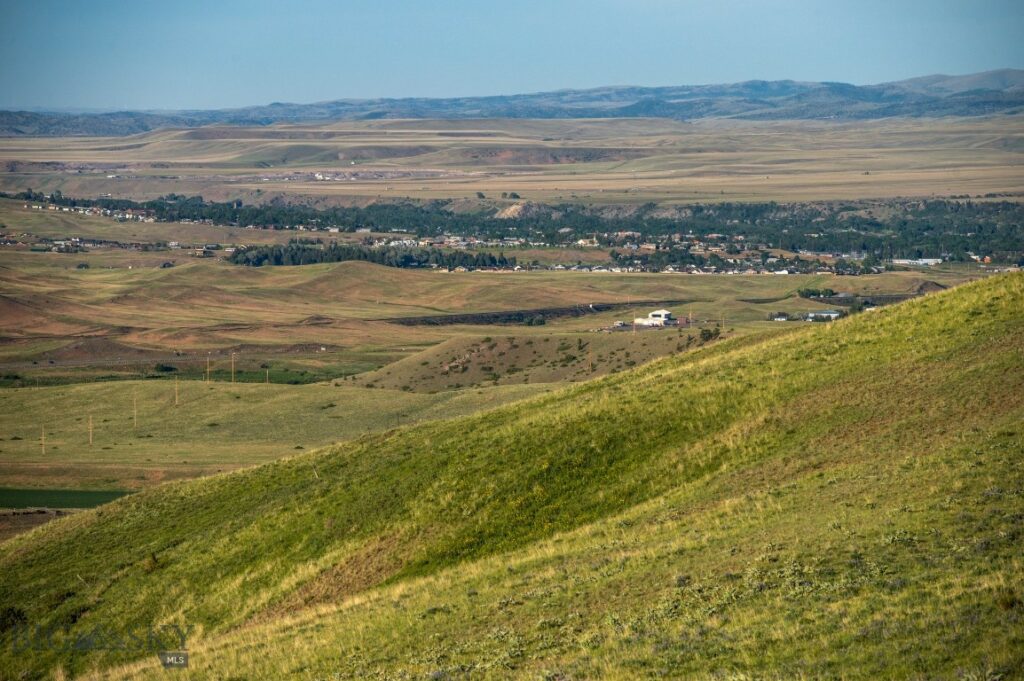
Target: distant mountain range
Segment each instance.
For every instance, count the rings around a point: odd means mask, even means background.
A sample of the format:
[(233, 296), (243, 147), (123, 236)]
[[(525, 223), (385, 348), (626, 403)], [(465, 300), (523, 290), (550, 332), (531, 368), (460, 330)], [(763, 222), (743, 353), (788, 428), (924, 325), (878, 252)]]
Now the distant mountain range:
[(95, 113), (0, 111), (0, 136), (129, 135), (166, 127), (185, 128), (214, 124), (241, 125), (406, 118), (468, 119), (473, 118), (571, 118), (658, 117), (685, 120), (713, 117), (777, 120), (788, 119), (869, 119), (893, 117), (969, 116), (1024, 113), (1024, 70), (1005, 69), (963, 76), (936, 75), (862, 87), (838, 82), (750, 81), (732, 84), (656, 87), (619, 86), (518, 95), (456, 98), (347, 99), (309, 104), (274, 103), (237, 109)]

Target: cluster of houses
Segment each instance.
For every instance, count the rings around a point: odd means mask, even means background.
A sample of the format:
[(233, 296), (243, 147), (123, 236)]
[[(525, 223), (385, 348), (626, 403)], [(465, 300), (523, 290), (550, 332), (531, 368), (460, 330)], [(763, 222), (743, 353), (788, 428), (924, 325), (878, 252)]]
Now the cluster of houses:
[(236, 247), (225, 247), (218, 243), (210, 243), (199, 245), (194, 245), (186, 246), (173, 241), (168, 243), (168, 247), (172, 249), (179, 249), (186, 248), (190, 250), (190, 255), (194, 257), (205, 258), (211, 258), (216, 256), (218, 250), (226, 255), (230, 255), (236, 251)]
[(23, 208), (41, 211), (45, 210), (57, 212), (74, 213), (82, 215), (105, 216), (121, 221), (131, 221), (151, 223), (157, 221), (152, 212), (141, 209), (133, 209), (115, 210), (96, 207), (85, 207), (79, 206), (73, 207), (50, 204), (43, 205), (37, 204), (24, 204)]
[(196, 244), (186, 244), (175, 241), (164, 243), (122, 241), (73, 236), (55, 239), (37, 236), (27, 233), (0, 233), (0, 246), (20, 248), (28, 248), (33, 251), (64, 253), (77, 253), (99, 248), (118, 249), (133, 251), (150, 251), (183, 250), (188, 251), (190, 256), (205, 258), (214, 257), (218, 251), (228, 256), (235, 251), (235, 247), (225, 247), (218, 243)]
[(32, 251), (66, 253), (76, 253), (98, 248), (117, 248), (136, 251), (161, 250), (158, 246), (149, 243), (133, 242), (126, 242), (98, 239), (75, 237), (52, 239), (44, 237), (39, 237), (26, 233), (18, 235), (8, 234), (0, 234), (0, 246), (27, 247)]
[[(721, 268), (714, 266), (691, 266), (677, 267), (673, 266), (655, 267), (636, 265), (592, 265), (578, 264), (574, 265), (556, 264), (540, 264), (535, 262), (525, 267), (521, 266), (503, 268), (516, 271), (527, 270), (535, 271), (539, 270), (565, 272), (616, 273), (655, 273), (678, 274), (707, 275), (782, 275), (816, 273), (834, 273), (829, 268), (797, 270), (795, 269), (767, 270), (752, 267), (746, 268), (737, 267), (727, 268)], [(458, 271), (491, 271), (499, 268), (487, 267), (485, 268), (463, 268)]]
[[(655, 252), (659, 250), (672, 250), (683, 246), (692, 253), (706, 255), (740, 249), (745, 245), (746, 237), (742, 235), (731, 236), (714, 233), (707, 234), (702, 237), (691, 232), (667, 235), (655, 241), (642, 241), (643, 235), (635, 231), (619, 231), (596, 234), (589, 238), (578, 239), (574, 244), (580, 247), (596, 247), (602, 244), (629, 252)], [(736, 249), (730, 249), (728, 242), (733, 242)]]
[[(834, 266), (822, 261), (811, 263), (804, 261), (799, 269), (784, 258), (771, 255), (762, 258), (760, 254), (726, 255), (724, 246), (712, 245), (698, 240), (694, 242), (680, 242), (675, 248), (685, 248), (693, 255), (716, 255), (715, 264), (657, 265), (621, 256), (614, 264), (598, 265), (584, 263), (543, 265), (535, 263), (528, 269), (545, 269), (554, 271), (623, 273), (652, 272), (695, 274), (755, 274), (768, 273), (784, 275), (806, 273), (836, 273)], [(377, 248), (431, 248), (461, 250), (510, 250), (532, 248), (568, 248), (573, 244), (558, 244), (518, 237), (505, 237), (498, 239), (486, 239), (470, 236), (443, 234), (439, 236), (391, 238), (385, 237), (371, 238), (367, 237), (362, 241), (365, 245)], [(624, 248), (632, 248), (639, 253), (652, 253), (669, 248), (663, 243), (644, 242), (637, 244), (626, 242)], [(597, 247), (600, 241), (596, 237), (577, 240), (574, 245), (583, 248)], [(617, 232), (607, 236), (618, 238), (640, 237), (639, 232)], [(670, 239), (682, 239), (691, 235), (676, 234)], [(728, 238), (724, 235), (712, 234), (706, 237)], [(731, 239), (743, 241), (742, 235)], [(365, 228), (356, 232), (369, 233)]]
[[(780, 322), (795, 321), (799, 321), (822, 322), (833, 321), (847, 315), (842, 311), (829, 309), (827, 310), (816, 310), (798, 315), (793, 315), (783, 312), (772, 313), (768, 318), (772, 321)], [(876, 307), (867, 307), (863, 309), (869, 310), (876, 309)]]
[[(864, 258), (864, 253), (823, 253), (801, 250), (798, 255), (804, 258), (786, 259), (770, 252), (765, 244), (748, 243), (744, 235), (677, 233), (653, 238), (636, 231), (622, 231), (598, 233), (571, 241), (575, 230), (566, 226), (558, 231), (556, 242), (565, 234), (565, 243), (553, 243), (533, 235), (529, 237), (506, 236), (491, 238), (446, 233), (434, 236), (371, 237), (369, 228), (356, 229), (357, 233), (366, 234), (363, 244), (379, 248), (427, 248), (461, 250), (514, 250), (532, 248), (614, 248), (613, 263), (596, 265), (583, 263), (542, 265), (536, 262), (525, 268), (520, 266), (505, 269), (611, 273), (654, 272), (689, 274), (856, 274), (869, 269), (840, 269), (841, 261), (856, 261)], [(156, 222), (153, 212), (140, 209), (115, 210), (97, 207), (73, 207), (50, 204), (24, 204), (27, 209), (105, 216), (120, 221)], [(51, 250), (72, 250), (94, 246), (115, 246), (141, 249), (142, 245), (97, 241), (93, 243), (71, 239), (64, 243), (50, 243)], [(168, 248), (191, 248), (194, 257), (213, 257), (218, 249), (229, 255), (233, 250), (216, 244), (203, 244), (186, 247), (170, 241)], [(941, 258), (893, 259), (895, 265), (932, 266), (943, 262)], [(285, 226), (295, 231), (339, 233), (340, 228), (301, 224)], [(704, 264), (684, 264), (687, 254), (701, 257), (696, 260)], [(874, 266), (869, 271), (884, 272), (884, 267)], [(318, 172), (316, 179), (334, 179)], [(246, 225), (244, 229), (262, 229), (256, 225)], [(991, 262), (988, 258), (974, 257), (980, 262)], [(211, 220), (197, 220), (193, 222), (211, 224)], [(10, 240), (0, 245), (15, 245)]]
[[(403, 248), (442, 248), (460, 250), (487, 249), (500, 248), (509, 249), (522, 248), (530, 246), (545, 247), (549, 245), (543, 242), (532, 242), (522, 238), (512, 237), (507, 237), (499, 239), (481, 239), (476, 237), (446, 234), (417, 238), (412, 237), (400, 238), (387, 238), (367, 239), (364, 243), (371, 246), (380, 247)], [(356, 230), (358, 234), (363, 230)]]
[[(647, 316), (634, 318), (632, 326), (622, 321), (615, 321), (610, 329), (617, 330), (648, 328), (657, 328), (674, 327), (689, 324), (689, 319), (678, 320), (669, 309), (660, 309), (649, 312)], [(833, 321), (845, 316), (845, 312), (830, 309), (812, 311), (799, 315), (790, 315), (786, 313), (774, 313), (769, 318), (774, 321), (791, 321), (802, 320), (812, 322), (822, 322)]]

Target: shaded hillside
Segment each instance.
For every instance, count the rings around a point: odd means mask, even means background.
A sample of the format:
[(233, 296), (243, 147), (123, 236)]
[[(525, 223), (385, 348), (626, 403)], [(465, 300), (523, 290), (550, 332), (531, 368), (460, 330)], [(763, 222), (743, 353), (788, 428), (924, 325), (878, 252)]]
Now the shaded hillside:
[(94, 114), (37, 113), (20, 111), (0, 112), (0, 136), (128, 135), (164, 127), (193, 127), (216, 124), (259, 125), (288, 122), (417, 118), (460, 119), (487, 118), (586, 118), (659, 117), (683, 120), (710, 117), (731, 117), (757, 119), (866, 119), (896, 116), (971, 116), (1024, 111), (1024, 71), (1006, 69), (967, 76), (931, 76), (880, 85), (857, 86), (843, 83), (782, 81), (749, 81), (732, 84), (657, 87), (611, 87), (489, 97), (340, 100), (308, 104), (277, 103), (236, 109), (170, 112), (125, 112)]
[[(1024, 377), (1020, 371), (1024, 341), (1024, 274), (985, 280), (828, 325), (808, 326), (764, 340), (745, 336), (471, 417), (410, 427), (233, 474), (157, 488), (54, 523), (0, 545), (0, 608), (14, 621), (77, 627), (176, 623), (196, 626), (188, 645), (197, 678), (336, 678), (454, 676), (580, 678), (735, 675), (879, 677), (1005, 675), (1024, 664), (1019, 541), (1023, 532)], [(0, 675), (35, 679), (59, 665), (72, 674), (95, 668), (92, 678), (165, 678), (151, 654), (34, 652), (15, 654), (5, 645), (0, 653)], [(140, 665), (117, 671), (103, 666), (137, 656)]]

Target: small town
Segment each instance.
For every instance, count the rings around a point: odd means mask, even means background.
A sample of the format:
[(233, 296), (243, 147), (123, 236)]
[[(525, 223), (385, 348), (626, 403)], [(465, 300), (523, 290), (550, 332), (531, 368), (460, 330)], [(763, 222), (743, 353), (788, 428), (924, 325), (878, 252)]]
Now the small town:
[[(409, 267), (423, 266), (444, 271), (555, 271), (564, 272), (750, 275), (825, 274), (854, 275), (883, 272), (888, 267), (927, 267), (941, 264), (944, 258), (895, 258), (883, 262), (863, 252), (831, 253), (801, 249), (791, 253), (770, 248), (767, 244), (748, 242), (746, 235), (736, 234), (679, 232), (653, 239), (634, 231), (602, 232), (567, 243), (554, 243), (521, 237), (486, 238), (451, 233), (420, 237), (404, 234), (396, 237), (373, 232), (368, 228), (354, 229), (358, 245), (374, 250), (471, 252), (569, 250), (580, 256), (576, 263), (543, 262), (539, 259), (502, 265), (461, 265), (443, 267), (435, 263), (402, 265)], [(118, 241), (73, 236), (54, 240), (8, 231), (0, 233), (0, 246), (69, 253), (101, 248), (147, 251), (181, 251), (198, 258), (227, 257), (248, 247), (244, 244)], [(25, 209), (104, 217), (119, 222), (155, 223), (157, 219), (152, 210), (127, 208), (115, 209), (92, 206), (63, 206), (51, 203), (22, 204)], [(323, 233), (340, 236), (340, 228), (300, 225), (287, 228), (304, 233)], [(312, 248), (322, 246), (322, 239), (296, 239)], [(983, 265), (991, 265), (991, 258), (970, 254), (970, 258)], [(216, 224), (211, 220), (182, 220), (180, 224)], [(1013, 271), (1015, 266), (1001, 268), (991, 267), (992, 271)], [(254, 225), (246, 225), (245, 230), (261, 229)]]

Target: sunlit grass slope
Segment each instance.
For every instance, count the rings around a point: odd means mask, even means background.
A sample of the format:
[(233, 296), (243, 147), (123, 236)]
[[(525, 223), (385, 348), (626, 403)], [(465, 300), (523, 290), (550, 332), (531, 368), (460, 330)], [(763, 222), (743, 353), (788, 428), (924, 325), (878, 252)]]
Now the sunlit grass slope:
[[(463, 674), (561, 678), (736, 675), (878, 677), (1013, 674), (1024, 664), (1021, 537), (1024, 532), (1024, 275), (1006, 275), (827, 325), (806, 326), (768, 339), (741, 337), (472, 417), (415, 426), (259, 467), (193, 482), (169, 484), (54, 523), (0, 545), (0, 607), (21, 608), (31, 623), (124, 626), (174, 622), (196, 625), (190, 644), (192, 678), (441, 678)], [(3, 648), (0, 672), (32, 678), (54, 669), (101, 678), (156, 677), (166, 674), (152, 658), (112, 670), (125, 654), (13, 653)]]

